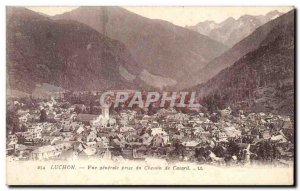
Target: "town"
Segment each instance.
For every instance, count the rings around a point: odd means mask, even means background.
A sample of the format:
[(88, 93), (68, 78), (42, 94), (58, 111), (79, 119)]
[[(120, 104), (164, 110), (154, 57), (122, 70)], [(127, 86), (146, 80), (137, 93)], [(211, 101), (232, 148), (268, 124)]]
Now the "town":
[(225, 165), (229, 166), (236, 165), (247, 165), (252, 164), (288, 166), (293, 165), (294, 151), (294, 121), (288, 116), (278, 115), (270, 113), (246, 113), (241, 110), (234, 113), (230, 107), (211, 113), (204, 109), (188, 110), (182, 108), (160, 107), (151, 104), (149, 108), (132, 107), (134, 108), (101, 106), (99, 102), (99, 92), (67, 92), (51, 87), (46, 91), (41, 87), (39, 91), (35, 91), (30, 95), (26, 95), (21, 98), (12, 96), (7, 98), (7, 147), (6, 154), (8, 160), (67, 160), (71, 161), (93, 159), (106, 159), (115, 161), (126, 160), (139, 160), (160, 159), (169, 163), (177, 161), (185, 161), (200, 164)]

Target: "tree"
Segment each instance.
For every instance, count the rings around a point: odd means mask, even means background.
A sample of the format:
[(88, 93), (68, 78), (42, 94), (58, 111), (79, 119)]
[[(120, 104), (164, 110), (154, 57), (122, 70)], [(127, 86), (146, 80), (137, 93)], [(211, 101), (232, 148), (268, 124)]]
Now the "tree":
[(22, 123), (20, 130), (20, 132), (25, 132), (26, 130), (26, 126), (23, 124)]
[(82, 113), (82, 111), (79, 106), (75, 106), (74, 112), (78, 114)]
[(206, 152), (207, 153), (206, 149), (203, 147), (199, 148), (196, 148), (195, 151), (195, 156), (198, 162), (205, 162), (206, 160), (207, 156)]
[(239, 151), (239, 147), (237, 143), (233, 141), (230, 141), (227, 148), (227, 152), (230, 156), (237, 155), (238, 155)]
[(175, 150), (176, 155), (179, 156), (184, 157), (184, 154), (185, 150), (183, 146), (179, 140), (176, 140), (174, 144)]
[(19, 120), (17, 114), (15, 110), (9, 110), (7, 113), (6, 119), (7, 127), (7, 131), (8, 133), (10, 129), (12, 132), (13, 133), (18, 132), (20, 127)]
[(46, 122), (47, 120), (47, 114), (45, 109), (42, 109), (40, 112), (40, 122)]
[(221, 146), (216, 146), (213, 150), (213, 151), (216, 155), (218, 157), (224, 157), (226, 153), (226, 149), (225, 149)]

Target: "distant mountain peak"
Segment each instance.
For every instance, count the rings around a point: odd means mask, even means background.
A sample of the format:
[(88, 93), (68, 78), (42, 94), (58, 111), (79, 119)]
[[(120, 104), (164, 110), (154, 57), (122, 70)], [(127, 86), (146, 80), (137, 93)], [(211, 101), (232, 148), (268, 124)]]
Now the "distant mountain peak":
[(232, 23), (237, 20), (232, 17), (230, 17), (228, 18), (219, 24), (225, 24)]
[(283, 13), (277, 10), (272, 10), (274, 11), (270, 11), (270, 12), (266, 14), (266, 16), (269, 15), (278, 15), (283, 14)]
[(213, 27), (210, 21), (205, 21), (201, 22), (194, 26), (186, 27), (195, 31), (208, 36), (211, 38), (223, 43), (230, 47), (232, 46), (253, 32), (257, 28), (262, 25), (276, 18), (283, 14), (280, 12), (276, 10), (270, 12), (265, 15), (256, 15), (258, 16), (246, 14), (241, 16), (237, 19), (230, 17), (220, 23), (214, 23)]
[(283, 14), (284, 13), (277, 11), (279, 10), (275, 10), (270, 12), (265, 15), (268, 19), (269, 20), (270, 20), (274, 19)]

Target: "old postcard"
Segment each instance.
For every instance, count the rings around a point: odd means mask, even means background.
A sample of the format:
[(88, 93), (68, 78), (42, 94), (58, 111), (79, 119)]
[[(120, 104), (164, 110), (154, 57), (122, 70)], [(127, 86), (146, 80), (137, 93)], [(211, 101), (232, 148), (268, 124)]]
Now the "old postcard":
[(294, 186), (295, 129), (295, 12), (294, 7), (105, 7), (98, 6), (65, 7), (34, 7), (6, 6), (6, 147), (7, 185), (283, 185)]

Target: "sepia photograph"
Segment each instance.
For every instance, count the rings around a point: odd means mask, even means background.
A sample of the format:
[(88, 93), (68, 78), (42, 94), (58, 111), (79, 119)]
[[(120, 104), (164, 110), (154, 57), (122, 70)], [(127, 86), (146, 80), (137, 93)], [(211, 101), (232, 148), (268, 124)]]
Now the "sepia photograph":
[(6, 6), (6, 156), (6, 185), (152, 185), (245, 186), (264, 185), (295, 186), (295, 111), (295, 78), (296, 74), (295, 35), (296, 8), (292, 6), (239, 6), (235, 7), (199, 6)]

